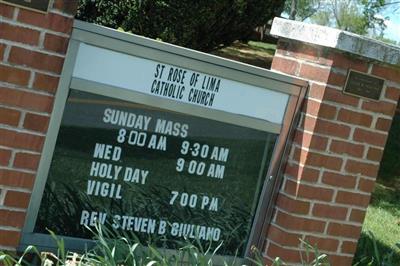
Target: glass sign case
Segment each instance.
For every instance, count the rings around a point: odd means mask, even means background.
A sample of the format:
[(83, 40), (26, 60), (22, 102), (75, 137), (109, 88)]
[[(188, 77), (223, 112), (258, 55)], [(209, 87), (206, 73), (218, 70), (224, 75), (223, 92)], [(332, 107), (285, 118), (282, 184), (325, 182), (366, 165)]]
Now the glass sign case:
[(164, 241), (171, 240), (198, 239), (205, 242), (224, 243), (219, 252), (226, 255), (243, 254), (249, 235), (260, 193), (262, 182), (277, 138), (276, 134), (169, 111), (71, 89), (65, 108), (34, 232), (46, 234), (49, 227), (58, 235), (85, 238), (90, 238), (91, 234), (84, 226), (93, 226), (98, 222), (114, 229), (133, 233), (143, 241), (150, 238), (161, 246), (173, 249), (176, 241)]
[(90, 229), (99, 224), (119, 234), (138, 239), (143, 243), (151, 242), (160, 249), (176, 250), (179, 242), (196, 240), (213, 248), (219, 246), (218, 255), (246, 257), (252, 245), (262, 248), (272, 209), (275, 191), (279, 185), (279, 171), (284, 163), (286, 143), (305, 92), (305, 83), (286, 76), (182, 48), (76, 21), (54, 107), (20, 245), (21, 250), (31, 244), (44, 248), (54, 247), (49, 230), (64, 238), (67, 248), (79, 250), (93, 243)]

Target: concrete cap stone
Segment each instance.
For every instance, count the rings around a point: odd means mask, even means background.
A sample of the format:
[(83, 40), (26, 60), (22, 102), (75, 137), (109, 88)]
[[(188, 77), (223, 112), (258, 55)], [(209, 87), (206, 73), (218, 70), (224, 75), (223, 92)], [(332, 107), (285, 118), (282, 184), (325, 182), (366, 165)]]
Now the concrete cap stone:
[(296, 21), (276, 17), (273, 22), (270, 34), (283, 38), (284, 38), (335, 49), (382, 62), (391, 65), (400, 66), (400, 47), (398, 46), (387, 44), (383, 42), (338, 29)]

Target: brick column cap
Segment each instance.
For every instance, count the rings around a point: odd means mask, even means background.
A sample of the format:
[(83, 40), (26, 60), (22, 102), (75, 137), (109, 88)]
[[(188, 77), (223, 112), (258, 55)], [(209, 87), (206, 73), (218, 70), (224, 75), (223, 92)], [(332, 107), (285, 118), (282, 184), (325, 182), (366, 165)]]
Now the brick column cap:
[(379, 61), (388, 64), (400, 67), (400, 47), (345, 31), (328, 27), (291, 20), (275, 17), (272, 26), (270, 33), (281, 38), (305, 42), (311, 44), (335, 49), (364, 57), (370, 59)]

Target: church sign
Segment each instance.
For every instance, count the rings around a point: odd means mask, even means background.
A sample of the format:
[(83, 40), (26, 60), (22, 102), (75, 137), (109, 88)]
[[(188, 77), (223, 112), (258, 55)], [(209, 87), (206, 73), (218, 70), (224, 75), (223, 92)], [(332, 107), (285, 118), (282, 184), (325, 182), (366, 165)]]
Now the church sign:
[(216, 247), (223, 242), (218, 255), (245, 257), (252, 245), (261, 247), (268, 224), (274, 192), (279, 184), (279, 170), (283, 163), (286, 141), (305, 92), (305, 82), (290, 77), (183, 48), (81, 22), (76, 21), (56, 99), (52, 118), (23, 232), (21, 248), (33, 243), (41, 248), (54, 246), (47, 228), (64, 237), (67, 248), (82, 249), (90, 242), (91, 235), (88, 229), (99, 224), (121, 234), (136, 236), (143, 241), (151, 241), (159, 248), (177, 249), (176, 240), (197, 240)]

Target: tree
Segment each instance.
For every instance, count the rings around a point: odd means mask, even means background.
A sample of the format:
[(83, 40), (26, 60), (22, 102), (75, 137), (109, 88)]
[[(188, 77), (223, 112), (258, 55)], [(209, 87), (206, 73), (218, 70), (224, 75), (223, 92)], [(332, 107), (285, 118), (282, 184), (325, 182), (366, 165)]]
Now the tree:
[(153, 38), (158, 38), (164, 41), (199, 50), (208, 51), (218, 47), (228, 45), (238, 39), (244, 39), (252, 33), (254, 28), (264, 25), (271, 19), (282, 12), (284, 1), (278, 0), (209, 0), (205, 1), (193, 0), (111, 0), (107, 1), (99, 0), (81, 0), (76, 18), (110, 27), (116, 28), (120, 27), (127, 31)]
[(289, 18), (293, 20), (303, 21), (307, 19), (313, 15), (319, 10), (321, 5), (321, 1), (315, 0), (286, 0), (284, 8), (285, 12), (289, 14)]
[[(376, 15), (386, 6), (392, 4), (396, 4), (396, 2), (388, 0), (327, 0), (323, 1), (319, 0), (287, 0), (285, 6), (285, 11), (290, 14), (295, 13), (295, 16), (290, 15), (290, 18), (302, 21), (308, 19), (312, 22), (320, 25), (329, 26), (353, 32), (359, 34), (364, 35), (372, 31), (376, 35), (381, 35), (386, 27), (384, 22), (386, 18), (381, 17)], [(296, 11), (292, 11), (292, 7), (296, 7)]]

